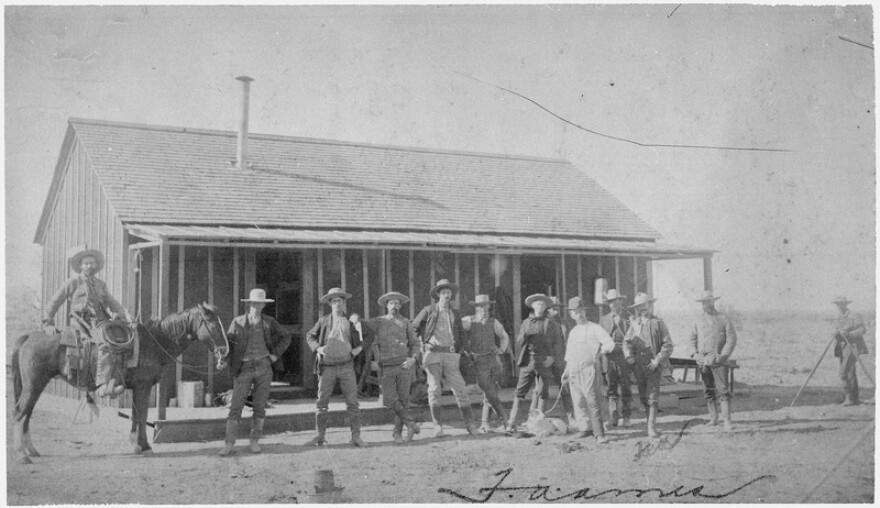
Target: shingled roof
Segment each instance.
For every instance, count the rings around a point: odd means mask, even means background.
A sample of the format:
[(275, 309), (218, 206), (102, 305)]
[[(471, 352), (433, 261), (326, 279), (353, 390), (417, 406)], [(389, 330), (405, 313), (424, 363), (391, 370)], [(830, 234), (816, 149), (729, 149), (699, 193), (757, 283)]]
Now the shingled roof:
[[(122, 223), (359, 230), (483, 233), (654, 241), (660, 235), (602, 187), (567, 161), (531, 157), (470, 153), (362, 144), (309, 138), (251, 134), (249, 138), (249, 169), (235, 167), (237, 133), (232, 132), (71, 119), (69, 132), (81, 142), (109, 201)], [(40, 224), (39, 239), (52, 205), (51, 194)]]

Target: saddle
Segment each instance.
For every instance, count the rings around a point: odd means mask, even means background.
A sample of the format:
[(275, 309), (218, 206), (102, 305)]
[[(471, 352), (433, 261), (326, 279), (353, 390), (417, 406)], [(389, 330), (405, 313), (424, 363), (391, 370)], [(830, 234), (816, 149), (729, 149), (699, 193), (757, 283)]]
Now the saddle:
[(76, 386), (81, 388), (90, 389), (94, 388), (94, 378), (97, 371), (98, 353), (98, 345), (107, 344), (115, 362), (124, 368), (137, 366), (139, 347), (139, 335), (135, 326), (133, 330), (123, 323), (118, 321), (107, 321), (99, 323), (91, 328), (86, 320), (77, 315), (72, 315), (71, 325), (61, 330), (60, 342), (66, 349), (64, 373), (68, 380)]

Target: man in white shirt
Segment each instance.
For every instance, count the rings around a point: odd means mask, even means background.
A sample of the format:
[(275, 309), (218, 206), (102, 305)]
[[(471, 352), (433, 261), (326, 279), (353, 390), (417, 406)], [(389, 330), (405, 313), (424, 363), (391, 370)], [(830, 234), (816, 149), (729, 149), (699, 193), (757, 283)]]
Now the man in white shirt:
[(600, 354), (608, 354), (614, 350), (614, 343), (609, 334), (599, 325), (589, 321), (587, 317), (587, 309), (580, 297), (573, 297), (568, 304), (568, 311), (576, 323), (569, 333), (565, 357), (566, 366), (562, 376), (563, 382), (569, 382), (573, 405), (575, 420), (581, 429), (578, 437), (585, 437), (589, 435), (586, 423), (588, 419), (592, 424), (593, 433), (600, 444), (607, 443), (602, 422), (602, 404), (604, 400), (601, 391), (601, 371)]

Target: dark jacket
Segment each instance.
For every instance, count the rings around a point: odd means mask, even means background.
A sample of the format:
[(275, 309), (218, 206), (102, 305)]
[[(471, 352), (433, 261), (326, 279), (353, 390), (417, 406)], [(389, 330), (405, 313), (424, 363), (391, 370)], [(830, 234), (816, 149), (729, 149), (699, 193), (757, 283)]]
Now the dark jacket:
[(846, 314), (838, 316), (835, 322), (836, 327), (834, 334), (837, 340), (835, 345), (834, 354), (835, 357), (840, 357), (844, 348), (847, 347), (847, 339), (856, 350), (857, 354), (868, 354), (868, 349), (864, 339), (864, 335), (866, 330), (862, 317), (858, 314), (848, 310)]
[(519, 334), (516, 339), (516, 345), (518, 358), (517, 366), (527, 366), (530, 362), (533, 355), (537, 363), (542, 363), (548, 355), (554, 358), (554, 362), (560, 362), (564, 359), (555, 357), (555, 349), (560, 341), (564, 340), (562, 336), (562, 328), (558, 322), (548, 317), (541, 319), (531, 316), (523, 321)]
[(601, 316), (599, 320), (599, 325), (611, 336), (615, 343), (615, 351), (620, 351), (623, 338), (625, 337), (629, 327), (629, 314), (625, 311), (623, 311), (620, 316), (619, 324), (615, 324), (613, 320), (613, 312), (610, 312)]
[[(313, 353), (319, 347), (326, 345), (328, 335), (332, 328), (332, 314), (327, 314), (319, 319), (316, 323), (307, 333), (306, 337), (307, 343)], [(362, 326), (363, 335), (364, 339), (362, 344), (360, 335), (355, 327), (353, 323), (349, 323), (350, 329), (350, 343), (353, 350), (359, 346), (369, 347), (372, 342), (372, 333), (369, 326)], [(314, 365), (316, 373), (320, 373), (320, 369), (323, 365), (322, 359), (319, 355), (315, 355), (315, 360)]]
[(633, 316), (629, 324), (629, 329), (624, 340), (631, 343), (632, 351), (638, 367), (644, 367), (652, 361), (656, 359), (662, 364), (667, 362), (673, 350), (673, 344), (667, 327), (663, 321), (654, 315), (650, 315), (647, 322), (641, 329), (637, 326), (638, 316)]
[[(227, 337), (230, 346), (229, 357), (230, 374), (234, 377), (240, 374), (242, 361), (247, 351), (249, 336), (248, 332), (252, 325), (247, 319), (246, 314), (234, 318), (227, 333)], [(266, 346), (270, 353), (277, 358), (281, 357), (290, 345), (291, 338), (273, 318), (263, 314), (261, 323)]]
[[(433, 335), (439, 313), (437, 304), (436, 302), (423, 308), (412, 322), (413, 327), (423, 344), (427, 343)], [(453, 317), (452, 330), (455, 352), (461, 352), (464, 347), (463, 339), (464, 337), (460, 312), (454, 308), (450, 307)]]

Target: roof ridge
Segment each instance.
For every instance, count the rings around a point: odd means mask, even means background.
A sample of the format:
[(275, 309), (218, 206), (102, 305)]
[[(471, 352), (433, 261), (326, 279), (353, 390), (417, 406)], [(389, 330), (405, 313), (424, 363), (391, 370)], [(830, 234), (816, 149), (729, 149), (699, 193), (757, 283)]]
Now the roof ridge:
[[(559, 158), (466, 151), (435, 148), (413, 147), (327, 139), (273, 134), (261, 134), (249, 132), (249, 139), (256, 139), (339, 146), (345, 146), (421, 153), (493, 158), (500, 159), (556, 163), (573, 166), (570, 161)], [(178, 133), (188, 133), (228, 137), (237, 137), (237, 131), (233, 131), (150, 124), (90, 119), (77, 117), (68, 117), (68, 123), (72, 125), (81, 124), (96, 125), (145, 130)]]

